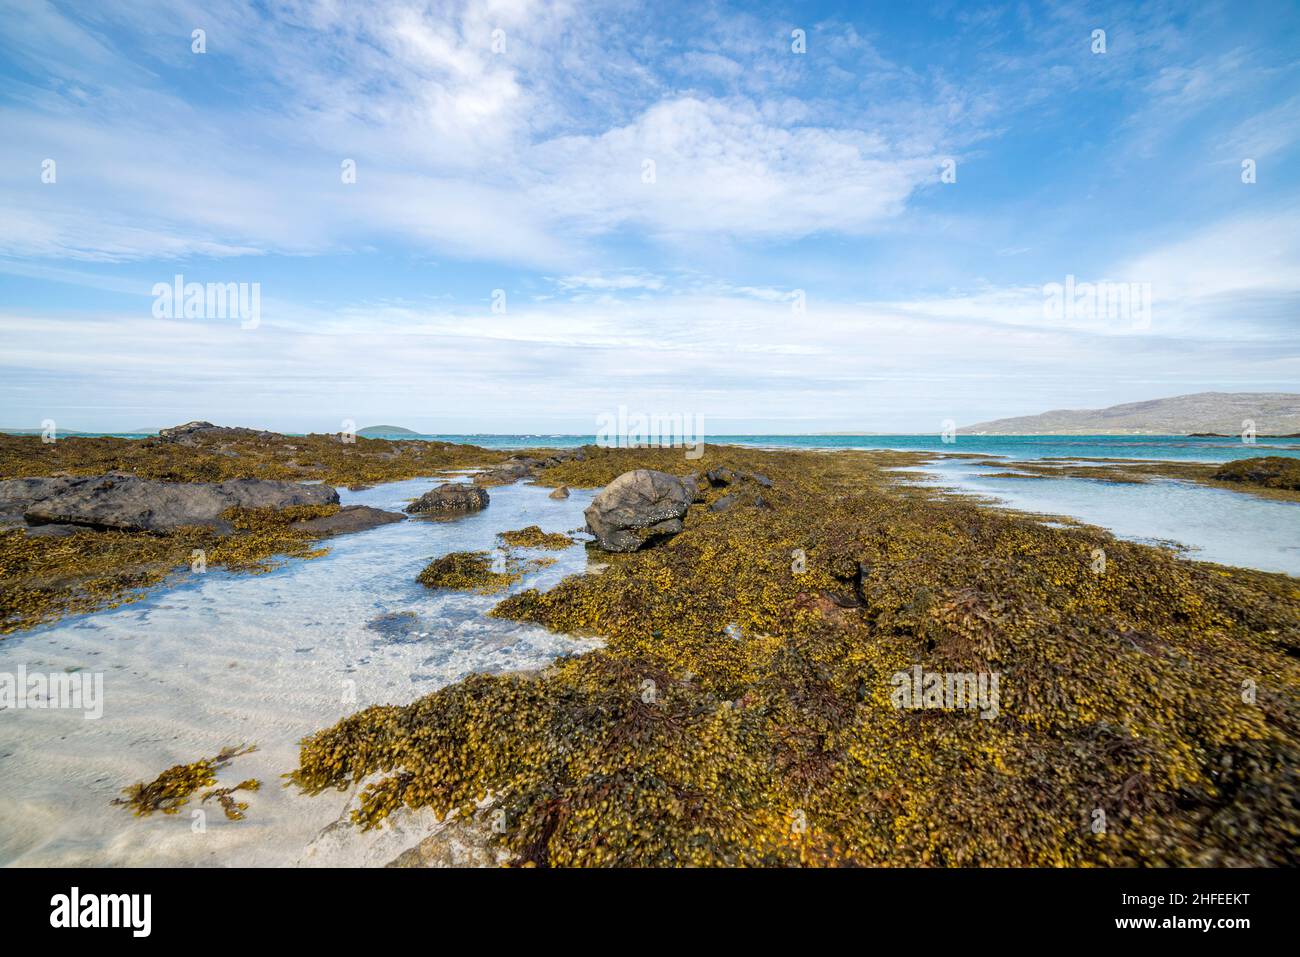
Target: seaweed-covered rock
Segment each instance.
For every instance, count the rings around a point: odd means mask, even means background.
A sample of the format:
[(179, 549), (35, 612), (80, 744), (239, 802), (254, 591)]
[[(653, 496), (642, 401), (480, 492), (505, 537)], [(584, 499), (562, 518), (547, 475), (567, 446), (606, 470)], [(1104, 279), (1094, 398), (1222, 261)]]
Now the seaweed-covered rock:
[(24, 517), (30, 525), (69, 524), (104, 530), (163, 532), (186, 526), (206, 526), (229, 532), (221, 514), (231, 508), (276, 509), (298, 506), (338, 504), (338, 493), (328, 485), (249, 479), (240, 479), (217, 483), (184, 483), (155, 481), (120, 475), (105, 475), (76, 480), (25, 508)]
[(542, 467), (549, 468), (570, 461), (585, 461), (587, 455), (580, 449), (562, 450), (553, 453), (546, 458), (542, 463)]
[(506, 531), (499, 534), (500, 539), (507, 545), (511, 546), (529, 548), (564, 549), (574, 545), (574, 540), (562, 533), (546, 533), (538, 525), (532, 525), (523, 529)]
[(517, 562), (512, 569), (509, 564), (498, 566), (492, 555), (486, 552), (453, 552), (434, 559), (417, 577), (418, 582), (430, 588), (469, 591), (485, 594), (493, 594), (506, 588), (523, 577)]
[(622, 552), (636, 551), (652, 538), (679, 533), (683, 527), (682, 520), (695, 496), (694, 484), (668, 473), (646, 469), (637, 469), (621, 475), (603, 489), (584, 512), (588, 531), (595, 536), (600, 547), (607, 551)]
[(445, 483), (421, 495), (405, 509), (408, 513), (473, 511), (482, 509), (489, 504), (490, 498), (486, 491), (473, 485), (454, 483)]
[(1268, 456), (1238, 460), (1228, 463), (1214, 473), (1213, 478), (1222, 481), (1230, 481), (1270, 488), (1300, 490), (1300, 459), (1278, 456)]

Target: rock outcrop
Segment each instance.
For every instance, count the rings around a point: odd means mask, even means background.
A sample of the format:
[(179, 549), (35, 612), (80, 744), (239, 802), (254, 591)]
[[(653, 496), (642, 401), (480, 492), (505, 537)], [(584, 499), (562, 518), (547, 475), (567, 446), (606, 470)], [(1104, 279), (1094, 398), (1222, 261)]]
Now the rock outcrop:
[(1259, 486), (1265, 488), (1300, 490), (1300, 460), (1281, 456), (1267, 456), (1238, 460), (1227, 463), (1213, 474), (1212, 478), (1219, 481), (1228, 481)]
[[(328, 485), (249, 479), (232, 480), (219, 483), (179, 483), (148, 480), (120, 474), (84, 478), (47, 480), (58, 484), (41, 489), (28, 485), (25, 492), (34, 496), (23, 508), (23, 517), (28, 525), (67, 524), (102, 530), (165, 532), (187, 525), (212, 527), (225, 534), (232, 529), (221, 518), (222, 513), (233, 507), (282, 509), (289, 506), (338, 504), (338, 493)], [(19, 490), (0, 488), (0, 501)], [(0, 487), (31, 481), (20, 479), (0, 482)]]
[(272, 439), (282, 437), (278, 433), (241, 427), (228, 427), (218, 426), (206, 421), (193, 421), (181, 425), (160, 430), (158, 434), (158, 441), (186, 445), (196, 445), (203, 441), (242, 438)]
[(675, 534), (683, 529), (683, 519), (695, 495), (694, 483), (670, 474), (646, 469), (638, 469), (620, 475), (599, 492), (584, 513), (587, 520), (587, 531), (595, 537), (598, 545), (606, 551), (621, 552), (635, 551), (655, 538)]

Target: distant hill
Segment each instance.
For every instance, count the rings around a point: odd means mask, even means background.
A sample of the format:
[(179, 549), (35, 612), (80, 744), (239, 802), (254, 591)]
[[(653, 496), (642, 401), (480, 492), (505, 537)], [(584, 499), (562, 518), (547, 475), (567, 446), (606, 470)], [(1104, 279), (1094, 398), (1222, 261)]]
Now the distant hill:
[(372, 438), (399, 436), (415, 436), (421, 434), (405, 428), (391, 425), (376, 425), (359, 429), (356, 434), (361, 437)]
[(1234, 393), (1204, 392), (1086, 410), (1055, 410), (1036, 415), (1001, 419), (962, 427), (960, 432), (995, 434), (1186, 434), (1199, 433), (1240, 434), (1245, 420), (1252, 420), (1258, 435), (1284, 435), (1300, 432), (1300, 393)]

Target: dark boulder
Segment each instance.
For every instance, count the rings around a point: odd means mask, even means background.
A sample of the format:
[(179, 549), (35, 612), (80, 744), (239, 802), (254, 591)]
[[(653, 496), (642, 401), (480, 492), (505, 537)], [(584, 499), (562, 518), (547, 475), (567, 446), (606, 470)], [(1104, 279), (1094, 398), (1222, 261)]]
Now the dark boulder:
[(430, 512), (463, 512), (479, 510), (487, 506), (490, 500), (486, 491), (473, 485), (457, 483), (445, 483), (425, 493), (409, 505), (404, 511), (414, 514)]
[(732, 470), (725, 467), (720, 467), (707, 471), (706, 476), (707, 480), (715, 487), (720, 487), (729, 485), (740, 477)]
[(606, 551), (621, 552), (635, 551), (654, 538), (674, 534), (682, 530), (684, 517), (695, 494), (694, 484), (671, 474), (647, 469), (639, 469), (622, 474), (599, 492), (584, 513), (587, 520), (587, 531), (595, 537), (598, 545)]

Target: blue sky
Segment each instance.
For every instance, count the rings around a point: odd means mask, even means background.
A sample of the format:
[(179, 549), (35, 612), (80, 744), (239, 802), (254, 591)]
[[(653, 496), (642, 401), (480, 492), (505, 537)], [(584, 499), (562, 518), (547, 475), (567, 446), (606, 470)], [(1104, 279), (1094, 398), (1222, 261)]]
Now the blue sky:
[[(901, 4), (371, 3), (0, 3), (0, 426), (106, 430), (163, 426), (194, 418), (299, 431), (388, 422), (427, 431), (593, 432), (597, 417), (618, 409), (702, 416), (707, 432), (848, 430), (921, 431), (1061, 407), (1090, 407), (1196, 391), (1296, 391), (1300, 378), (1300, 15), (1297, 4)], [(260, 321), (155, 316), (154, 286), (179, 274), (188, 282), (260, 284)], [(1047, 316), (1043, 288), (1067, 279), (1149, 289), (1149, 315)], [(1242, 182), (1242, 161), (1255, 161), (1256, 182)], [(205, 30), (206, 52), (193, 53), (193, 30)], [(357, 181), (344, 183), (340, 164), (351, 159)]]

